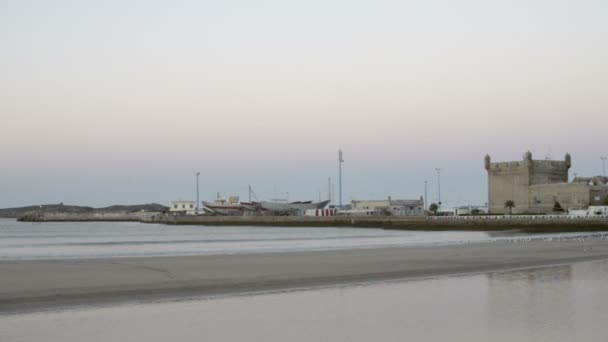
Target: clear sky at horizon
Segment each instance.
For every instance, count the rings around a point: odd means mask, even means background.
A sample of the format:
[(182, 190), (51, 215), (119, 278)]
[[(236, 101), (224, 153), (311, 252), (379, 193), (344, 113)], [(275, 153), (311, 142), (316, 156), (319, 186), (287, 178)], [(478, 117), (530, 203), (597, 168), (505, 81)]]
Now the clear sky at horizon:
[(486, 183), (483, 156), (489, 152), (494, 160), (518, 160), (527, 149), (538, 159), (562, 159), (566, 151), (573, 155), (572, 173), (595, 175), (603, 172), (599, 156), (608, 154), (605, 142), (608, 124), (608, 2), (596, 0), (483, 1), (479, 0), (377, 1), (54, 1), (4, 0), (0, 4), (0, 207), (59, 202), (97, 206), (194, 199), (195, 171), (201, 171), (201, 198), (212, 199), (217, 192), (246, 196), (249, 183), (261, 198), (287, 197), (304, 200), (326, 198), (328, 176), (337, 184), (337, 149), (345, 150), (343, 202), (362, 198), (417, 197), (424, 193), (424, 181), (429, 180), (429, 201), (437, 200), (436, 167), (442, 168), (442, 198), (447, 206), (485, 203)]

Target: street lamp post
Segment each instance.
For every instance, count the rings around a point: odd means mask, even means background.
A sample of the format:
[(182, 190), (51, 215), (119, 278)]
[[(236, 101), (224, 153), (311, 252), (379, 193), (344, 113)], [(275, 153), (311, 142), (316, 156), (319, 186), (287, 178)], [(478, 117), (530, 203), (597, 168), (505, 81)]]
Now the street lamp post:
[(196, 191), (197, 197), (196, 195), (197, 200), (196, 201), (196, 211), (198, 214), (199, 210), (199, 180), (200, 172), (197, 172), (196, 175)]
[(427, 201), (428, 193), (427, 189), (428, 183), (428, 181), (426, 180), (424, 181), (425, 189), (424, 201), (424, 205), (425, 213), (428, 209)]
[(441, 198), (441, 184), (440, 180), (441, 168), (436, 168), (437, 175), (438, 181), (438, 204), (441, 209), (441, 203), (442, 205)]
[[(603, 171), (603, 175), (602, 173), (603, 178), (602, 181), (605, 181), (606, 177), (606, 165), (605, 167), (606, 159), (608, 158), (607, 156), (603, 156), (601, 157), (600, 157), (602, 161)], [(605, 204), (604, 206), (604, 210), (603, 214), (606, 215), (607, 215), (606, 206)], [(604, 199), (604, 203), (606, 200), (607, 199)]]

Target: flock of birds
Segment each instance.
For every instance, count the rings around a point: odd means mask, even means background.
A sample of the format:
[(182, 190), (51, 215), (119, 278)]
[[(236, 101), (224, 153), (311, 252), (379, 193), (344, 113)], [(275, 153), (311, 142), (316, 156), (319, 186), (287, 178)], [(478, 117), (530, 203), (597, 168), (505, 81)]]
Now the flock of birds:
[[(590, 241), (604, 240), (608, 241), (608, 232), (602, 232), (600, 233), (569, 233), (534, 235), (521, 236), (515, 235), (490, 238), (485, 241), (492, 243), (514, 243), (512, 244), (527, 243), (536, 241), (549, 242), (580, 242), (582, 243)], [(467, 240), (462, 242), (466, 244), (473, 243), (479, 243), (479, 240)], [(586, 247), (589, 251), (592, 250), (592, 247)]]

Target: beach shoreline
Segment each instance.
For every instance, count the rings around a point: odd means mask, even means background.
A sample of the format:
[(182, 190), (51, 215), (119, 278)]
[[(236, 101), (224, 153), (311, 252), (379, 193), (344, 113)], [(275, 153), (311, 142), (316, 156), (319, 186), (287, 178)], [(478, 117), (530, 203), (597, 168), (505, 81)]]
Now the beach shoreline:
[(439, 246), (396, 247), (279, 253), (129, 258), (11, 261), (0, 261), (0, 272), (3, 280), (0, 284), (0, 314), (7, 314), (67, 307), (90, 306), (214, 296), (222, 296), (293, 289), (355, 284), (379, 281), (401, 280), (481, 273), (522, 268), (531, 268), (603, 259), (608, 259), (608, 241), (596, 238), (577, 240), (555, 241), (500, 242)]

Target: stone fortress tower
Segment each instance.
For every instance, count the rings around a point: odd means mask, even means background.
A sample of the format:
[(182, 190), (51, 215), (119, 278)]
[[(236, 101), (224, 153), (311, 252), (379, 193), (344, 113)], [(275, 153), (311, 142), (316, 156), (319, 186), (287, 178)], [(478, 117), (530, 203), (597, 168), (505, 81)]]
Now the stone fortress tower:
[(571, 156), (566, 154), (563, 161), (549, 160), (532, 160), (532, 153), (528, 151), (524, 155), (522, 161), (492, 163), (489, 155), (484, 156), (485, 167), (488, 173), (488, 205), (490, 213), (499, 214), (509, 212), (504, 203), (512, 200), (515, 204), (512, 213), (544, 213), (549, 214), (553, 213), (557, 202), (564, 210), (571, 209), (583, 209), (593, 205), (601, 205), (608, 194), (608, 188), (605, 181), (601, 184), (593, 184), (586, 182), (577, 182), (569, 183), (568, 172), (571, 166)]

